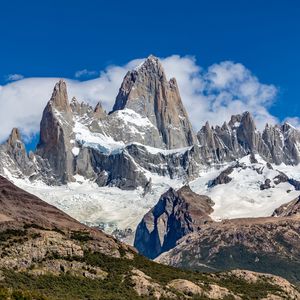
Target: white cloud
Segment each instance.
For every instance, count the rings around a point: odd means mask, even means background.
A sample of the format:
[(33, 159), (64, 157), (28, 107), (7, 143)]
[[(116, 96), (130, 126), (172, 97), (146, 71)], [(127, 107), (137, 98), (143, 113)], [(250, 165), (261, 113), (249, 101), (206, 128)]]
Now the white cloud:
[(74, 75), (76, 79), (77, 78), (86, 78), (98, 75), (98, 72), (97, 71), (93, 71), (85, 69), (77, 71), (76, 71)]
[(268, 112), (268, 108), (275, 100), (277, 90), (275, 86), (263, 84), (242, 64), (229, 61), (222, 62), (211, 66), (206, 70), (197, 65), (194, 57), (181, 57), (174, 55), (167, 58), (162, 61), (165, 69), (169, 76), (176, 77), (183, 101), (186, 107), (193, 125), (196, 130), (208, 120), (211, 125), (221, 125), (225, 120), (229, 120), (231, 115), (249, 111), (254, 115), (258, 128), (261, 129), (267, 121), (272, 124), (279, 121)]
[(6, 80), (9, 81), (15, 81), (23, 79), (25, 77), (21, 74), (10, 74), (6, 76)]
[[(231, 115), (241, 113), (247, 110), (253, 113), (260, 129), (265, 122), (273, 123), (278, 120), (268, 112), (268, 108), (274, 101), (277, 89), (272, 85), (262, 84), (252, 73), (241, 64), (237, 64), (229, 61), (213, 65), (206, 70), (198, 66), (194, 57), (181, 57), (177, 55), (173, 55), (161, 60), (168, 78), (176, 77), (183, 102), (189, 114), (193, 126), (197, 131), (207, 120), (213, 125), (222, 124), (224, 120), (229, 120)], [(27, 78), (18, 81), (9, 83), (0, 87), (0, 142), (6, 138), (13, 127), (19, 127), (27, 137), (38, 132), (42, 111), (50, 97), (55, 83), (60, 78)], [(141, 63), (143, 59), (136, 59), (123, 66), (111, 66), (100, 73), (98, 78), (82, 81), (67, 79), (69, 98), (76, 96), (79, 101), (86, 101), (94, 106), (100, 99), (107, 112), (111, 110), (123, 78), (128, 70), (132, 69)]]

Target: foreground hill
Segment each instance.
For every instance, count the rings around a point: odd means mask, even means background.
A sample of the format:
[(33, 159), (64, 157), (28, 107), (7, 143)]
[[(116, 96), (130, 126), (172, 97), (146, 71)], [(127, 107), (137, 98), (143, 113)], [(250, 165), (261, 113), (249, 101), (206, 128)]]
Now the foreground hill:
[(52, 206), (47, 204), (38, 198), (18, 188), (2, 177), (0, 178), (0, 299), (263, 299), (277, 296), (277, 299), (299, 299), (300, 295), (296, 288), (284, 279), (275, 276), (239, 270), (225, 273), (205, 274), (190, 272), (158, 264), (138, 255), (135, 250), (123, 244), (95, 229), (90, 228), (81, 224)]
[[(266, 272), (282, 276), (296, 283), (300, 283), (300, 221), (299, 198), (298, 198), (276, 209), (273, 217), (247, 218), (224, 220), (220, 222), (207, 222), (191, 231), (180, 239), (177, 239), (177, 245), (170, 247), (170, 250), (161, 254), (155, 261), (178, 267), (181, 267), (196, 270), (205, 270), (218, 271), (238, 268), (261, 272)], [(200, 215), (200, 220), (188, 219), (185, 225), (186, 227), (192, 224), (200, 223), (202, 217)], [(145, 239), (139, 242), (143, 242), (143, 247), (151, 247), (150, 241)], [(164, 237), (172, 236), (172, 232), (168, 232)], [(171, 216), (165, 217), (167, 223)], [(147, 228), (151, 228), (150, 223)], [(137, 234), (142, 235), (138, 231)], [(138, 249), (140, 245), (136, 245)]]

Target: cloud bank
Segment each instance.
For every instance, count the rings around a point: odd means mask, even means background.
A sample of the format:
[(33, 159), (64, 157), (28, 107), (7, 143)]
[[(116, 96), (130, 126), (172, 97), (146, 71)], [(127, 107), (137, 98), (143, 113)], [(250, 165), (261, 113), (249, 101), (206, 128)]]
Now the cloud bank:
[[(202, 125), (208, 120), (212, 125), (222, 124), (225, 120), (229, 120), (231, 115), (241, 113), (247, 110), (253, 113), (259, 128), (263, 127), (266, 122), (273, 123), (279, 121), (268, 112), (268, 108), (273, 104), (276, 98), (277, 90), (276, 86), (263, 84), (242, 64), (227, 61), (212, 65), (207, 70), (198, 65), (194, 57), (181, 57), (176, 55), (160, 59), (168, 78), (175, 77), (178, 83), (182, 99), (195, 130), (199, 130)], [(50, 98), (54, 85), (60, 78), (26, 78), (0, 86), (0, 141), (5, 140), (13, 127), (19, 127), (27, 140), (38, 131), (43, 109)], [(110, 66), (100, 73), (98, 78), (82, 81), (66, 78), (68, 89), (69, 98), (75, 96), (80, 101), (85, 101), (94, 106), (100, 99), (107, 112), (111, 110), (123, 78), (128, 70), (132, 69), (142, 63), (143, 59), (135, 59), (123, 66)], [(83, 70), (74, 77), (80, 78), (89, 74), (89, 70)]]

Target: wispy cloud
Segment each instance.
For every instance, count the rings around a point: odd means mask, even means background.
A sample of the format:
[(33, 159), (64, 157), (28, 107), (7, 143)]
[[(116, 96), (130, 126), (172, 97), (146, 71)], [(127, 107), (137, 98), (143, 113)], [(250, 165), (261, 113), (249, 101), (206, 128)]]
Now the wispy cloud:
[(15, 81), (23, 79), (25, 77), (21, 74), (10, 74), (6, 76), (6, 81)]
[[(241, 113), (247, 110), (253, 113), (260, 129), (266, 122), (273, 123), (279, 121), (267, 111), (275, 101), (277, 90), (275, 86), (263, 84), (246, 67), (241, 64), (228, 61), (215, 64), (206, 69), (198, 65), (194, 57), (187, 56), (183, 57), (174, 55), (161, 59), (168, 78), (176, 77), (181, 94), (182, 100), (189, 114), (193, 126), (197, 130), (208, 120), (212, 125), (221, 124), (233, 114)], [(60, 78), (27, 78), (0, 86), (0, 141), (7, 137), (12, 127), (19, 127), (28, 138), (38, 132), (42, 111), (51, 95), (54, 84)], [(135, 59), (122, 66), (110, 66), (101, 72), (97, 78), (82, 81), (67, 79), (69, 98), (76, 96), (79, 101), (85, 100), (94, 106), (100, 99), (105, 109), (109, 112), (113, 105), (121, 83), (127, 71), (139, 65), (144, 59)]]
[(82, 78), (89, 78), (95, 76), (99, 74), (99, 72), (91, 70), (84, 69), (82, 70), (76, 71), (74, 75), (76, 79), (77, 78), (79, 79)]

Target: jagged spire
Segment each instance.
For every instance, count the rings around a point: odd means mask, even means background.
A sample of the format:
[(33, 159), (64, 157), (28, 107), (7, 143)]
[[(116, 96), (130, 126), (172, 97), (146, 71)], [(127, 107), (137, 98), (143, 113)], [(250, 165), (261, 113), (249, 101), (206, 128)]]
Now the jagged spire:
[(70, 105), (68, 100), (68, 96), (66, 83), (65, 81), (61, 79), (58, 83), (56, 83), (51, 97), (50, 102), (53, 106), (54, 107), (59, 110), (62, 111), (70, 112), (71, 110)]
[(99, 119), (101, 120), (105, 118), (107, 115), (104, 109), (103, 109), (101, 101), (99, 101), (96, 105), (94, 109), (94, 116)]
[(180, 148), (190, 146), (194, 144), (196, 140), (186, 111), (183, 105), (175, 77), (168, 81), (164, 71), (162, 65), (157, 57), (150, 55), (143, 64), (134, 70), (127, 73), (120, 88), (112, 113), (118, 110), (131, 109), (143, 117), (148, 118), (153, 125), (158, 129), (158, 133), (162, 138), (162, 144), (170, 149), (175, 148)]
[(25, 146), (22, 140), (20, 132), (18, 128), (13, 128), (9, 137), (7, 141), (7, 144), (9, 153), (13, 154), (16, 160), (19, 164), (21, 164), (25, 163), (26, 157), (26, 151)]
[(8, 144), (13, 147), (17, 141), (21, 141), (21, 136), (20, 132), (18, 128), (13, 128), (9, 137), (7, 141)]

